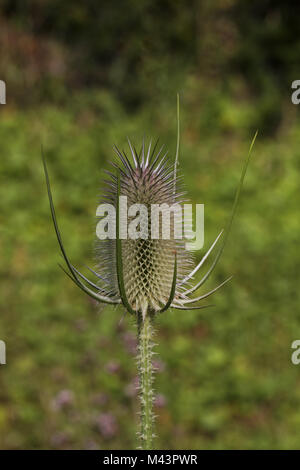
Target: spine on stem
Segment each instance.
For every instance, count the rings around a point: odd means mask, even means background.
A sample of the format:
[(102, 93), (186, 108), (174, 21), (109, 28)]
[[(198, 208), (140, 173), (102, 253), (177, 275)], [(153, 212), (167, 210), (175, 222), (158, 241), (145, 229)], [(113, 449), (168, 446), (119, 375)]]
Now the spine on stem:
[(154, 344), (152, 339), (154, 334), (153, 325), (153, 315), (147, 313), (144, 318), (142, 314), (138, 314), (138, 359), (139, 381), (139, 392), (141, 405), (140, 420), (140, 429), (139, 433), (140, 443), (140, 449), (149, 450), (153, 449), (154, 427), (153, 402), (154, 401), (153, 380), (153, 368), (152, 364), (153, 348)]

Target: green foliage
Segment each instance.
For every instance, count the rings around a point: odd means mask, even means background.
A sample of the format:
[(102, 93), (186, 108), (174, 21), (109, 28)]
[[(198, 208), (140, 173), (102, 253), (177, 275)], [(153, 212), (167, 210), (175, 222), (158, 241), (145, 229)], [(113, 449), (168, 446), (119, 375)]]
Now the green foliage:
[(229, 89), (234, 81), (242, 80), (244, 86), (238, 90), (240, 99), (250, 96), (260, 108), (261, 120), (270, 133), (278, 128), (282, 114), (281, 105), (283, 95), (297, 77), (300, 42), (298, 31), (299, 6), (292, 0), (281, 1), (277, 0), (191, 0), (187, 3), (183, 0), (111, 0), (107, 2), (74, 0), (70, 1), (50, 0), (2, 0), (0, 8), (0, 17), (6, 21), (1, 23), (0, 40), (3, 44), (3, 53), (0, 62), (3, 76), (10, 84), (10, 90), (14, 90), (13, 99), (31, 106), (41, 101), (64, 102), (71, 88), (102, 87), (109, 88), (128, 110), (143, 106), (145, 100), (156, 100), (160, 94), (172, 96), (182, 87), (182, 81), (188, 72), (212, 86)]
[[(99, 307), (73, 285), (56, 266), (61, 260), (50, 217), (40, 155), (41, 141), (45, 149), (62, 236), (70, 257), (76, 266), (84, 269), (84, 263), (93, 263), (94, 218), (100, 179), (113, 154), (112, 144), (124, 144), (127, 135), (140, 142), (146, 129), (153, 136), (160, 135), (174, 156), (176, 147), (176, 96), (171, 103), (167, 99), (159, 109), (153, 104), (130, 116), (107, 92), (78, 94), (66, 107), (43, 106), (39, 110), (15, 111), (3, 107), (0, 124), (1, 152), (1, 219), (0, 242), (1, 255), (0, 336), (7, 344), (7, 365), (0, 368), (0, 448), (126, 448), (135, 446), (136, 414), (134, 340), (135, 326), (129, 317), (122, 318), (122, 308)], [(206, 289), (214, 286), (232, 273), (234, 280), (214, 297), (215, 308), (201, 311), (170, 311), (157, 317), (158, 366), (155, 387), (159, 392), (156, 402), (159, 448), (297, 448), (299, 432), (299, 369), (290, 362), (290, 344), (300, 336), (298, 276), (300, 260), (298, 247), (299, 219), (299, 192), (298, 188), (300, 131), (294, 123), (278, 137), (257, 140), (236, 220), (220, 264)], [(179, 169), (183, 174), (187, 190), (194, 202), (205, 202), (205, 250), (224, 225), (229, 214), (242, 163), (252, 136), (241, 128), (239, 120), (240, 103), (231, 102), (231, 134), (224, 132), (222, 116), (216, 119), (214, 129), (205, 133), (213, 95), (203, 97), (207, 102), (201, 113), (191, 102), (193, 82), (189, 82), (182, 97), (182, 133)]]
[(300, 253), (298, 243), (300, 227), (299, 208), (300, 132), (296, 107), (290, 102), (291, 80), (298, 79), (299, 59), (298, 9), (291, 0), (283, 2), (264, 0), (195, 0), (188, 2), (136, 0), (112, 1), (2, 0), (0, 9), (1, 79), (7, 82), (7, 105), (0, 107), (0, 260), (0, 338), (7, 344), (7, 364), (0, 367), (0, 449), (134, 448), (136, 444), (137, 399), (136, 394), (136, 326), (120, 307), (97, 306), (57, 268), (61, 260), (51, 220), (40, 154), (41, 143), (45, 149), (55, 203), (63, 239), (73, 264), (84, 271), (84, 263), (94, 266), (95, 215), (101, 178), (113, 155), (112, 144), (125, 145), (127, 135), (139, 145), (143, 137), (160, 137), (174, 158), (176, 150), (176, 92), (181, 94), (181, 145), (178, 171), (183, 174), (188, 196), (196, 203), (205, 203), (205, 248), (195, 256), (198, 260), (225, 225), (229, 216), (243, 161), (255, 130), (259, 129), (238, 212), (220, 263), (201, 295), (233, 274), (235, 278), (214, 296), (215, 309), (195, 311), (167, 311), (156, 318), (156, 388), (159, 392), (154, 400), (160, 448), (180, 449), (199, 448), (299, 448), (300, 416), (300, 368), (291, 363), (291, 342), (300, 337), (299, 294)]

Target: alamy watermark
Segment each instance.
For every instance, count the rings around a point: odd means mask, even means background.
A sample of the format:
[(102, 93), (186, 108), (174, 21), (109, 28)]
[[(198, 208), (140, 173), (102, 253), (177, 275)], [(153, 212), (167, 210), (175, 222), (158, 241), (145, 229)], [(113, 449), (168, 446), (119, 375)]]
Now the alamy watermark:
[(300, 363), (300, 340), (294, 340), (291, 345), (291, 348), (295, 350), (294, 351), (291, 356), (291, 362), (295, 365), (299, 365)]
[(0, 340), (0, 365), (5, 365), (6, 363), (6, 345), (4, 341)]
[(294, 105), (298, 105), (300, 102), (300, 80), (294, 80), (292, 83), (291, 88), (295, 90), (292, 94), (291, 96), (291, 100)]
[[(198, 250), (202, 248), (204, 244), (204, 204), (196, 204), (195, 211), (195, 231), (192, 224), (193, 214), (193, 208), (192, 204), (183, 204), (183, 207), (177, 203), (170, 205), (166, 203), (158, 204), (133, 204), (128, 207), (127, 196), (119, 196), (119, 238), (123, 240), (128, 239), (146, 239), (157, 240), (157, 239), (168, 240), (172, 239), (179, 240), (186, 239), (185, 246), (187, 250)], [(101, 220), (97, 223), (96, 232), (97, 236), (100, 240), (111, 239), (116, 239), (116, 209), (112, 204), (104, 203), (97, 206), (96, 215)]]
[(6, 104), (6, 85), (4, 81), (2, 80), (0, 80), (0, 104)]

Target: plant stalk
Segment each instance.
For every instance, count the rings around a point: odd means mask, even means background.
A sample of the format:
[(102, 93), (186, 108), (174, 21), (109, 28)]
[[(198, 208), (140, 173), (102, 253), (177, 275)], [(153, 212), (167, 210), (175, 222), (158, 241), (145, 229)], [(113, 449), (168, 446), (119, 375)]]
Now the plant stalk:
[(149, 450), (153, 449), (153, 440), (154, 434), (153, 430), (154, 424), (153, 406), (154, 394), (152, 386), (153, 384), (153, 370), (152, 361), (153, 351), (152, 351), (154, 344), (152, 340), (154, 331), (153, 328), (153, 316), (148, 311), (144, 318), (142, 314), (138, 314), (138, 359), (139, 381), (139, 387), (141, 407), (140, 420), (140, 430), (139, 434), (140, 442), (140, 448), (144, 450)]

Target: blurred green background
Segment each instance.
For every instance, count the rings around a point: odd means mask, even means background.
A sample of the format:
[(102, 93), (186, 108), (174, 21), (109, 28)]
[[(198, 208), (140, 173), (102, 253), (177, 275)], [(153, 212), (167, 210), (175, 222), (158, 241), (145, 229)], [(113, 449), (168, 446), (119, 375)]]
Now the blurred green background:
[(40, 155), (42, 142), (47, 158), (59, 222), (68, 252), (75, 265), (85, 271), (84, 264), (94, 265), (95, 213), (103, 173), (113, 155), (113, 143), (123, 147), (128, 134), (139, 147), (143, 137), (160, 137), (174, 157), (176, 142), (176, 93), (180, 92), (182, 137), (180, 166), (191, 201), (205, 204), (205, 249), (196, 254), (199, 260), (226, 222), (244, 158), (256, 128), (259, 132), (238, 212), (225, 253), (205, 291), (233, 273), (235, 279), (214, 296), (215, 309), (195, 311), (169, 311), (157, 318), (156, 399), (158, 449), (275, 449), (300, 448), (300, 367), (291, 363), (291, 342), (300, 338), (299, 295), (299, 210), (300, 128), (298, 107), (291, 103), (291, 81), (300, 78), (299, 7), (293, 1), (199, 0), (134, 0), (114, 1), (2, 0), (0, 8), (0, 78), (7, 83), (7, 105), (0, 105), (0, 279), (0, 338), (7, 343), (7, 364), (0, 367), (0, 449), (134, 449), (137, 414), (135, 347), (135, 323), (118, 308), (100, 307), (79, 291), (59, 269), (60, 256), (51, 221)]

